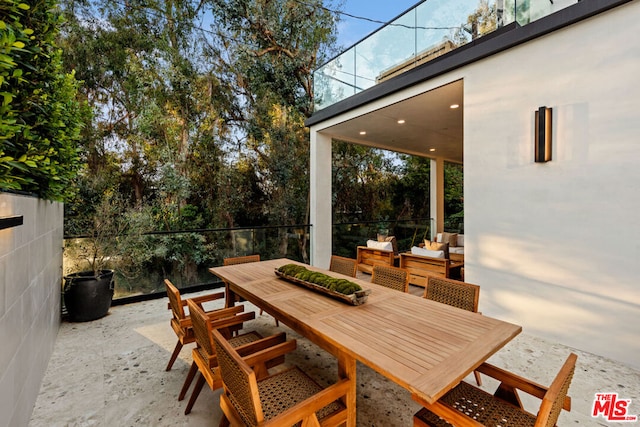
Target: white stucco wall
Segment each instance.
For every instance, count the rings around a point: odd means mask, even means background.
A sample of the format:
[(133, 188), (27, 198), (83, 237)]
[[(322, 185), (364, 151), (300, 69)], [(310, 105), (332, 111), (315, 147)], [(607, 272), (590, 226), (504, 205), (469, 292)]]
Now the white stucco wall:
[(24, 426), (28, 424), (53, 347), (60, 323), (60, 308), (62, 265), (63, 219), (63, 205), (34, 198), (0, 192), (0, 217), (23, 215), (23, 225), (0, 231), (0, 415), (0, 427)]
[[(485, 314), (523, 325), (523, 331), (640, 368), (640, 197), (640, 44), (636, 33), (640, 19), (640, 2), (631, 2), (610, 11), (357, 108), (311, 127), (312, 134), (328, 127), (460, 79), (464, 79), (465, 280), (481, 285), (480, 310)], [(534, 164), (534, 113), (541, 105), (553, 108), (553, 160), (545, 164)], [(315, 233), (331, 229), (325, 220), (319, 228), (312, 218)], [(323, 186), (318, 193), (327, 196), (330, 190)]]
[[(637, 37), (640, 3), (632, 2), (611, 11), (461, 69), (464, 80), (465, 254), (466, 280), (482, 285), (480, 308), (483, 313), (521, 324), (526, 331), (584, 350), (616, 359), (640, 369), (640, 191), (640, 44)], [(533, 162), (534, 112), (539, 106), (553, 107), (553, 160), (545, 165)]]

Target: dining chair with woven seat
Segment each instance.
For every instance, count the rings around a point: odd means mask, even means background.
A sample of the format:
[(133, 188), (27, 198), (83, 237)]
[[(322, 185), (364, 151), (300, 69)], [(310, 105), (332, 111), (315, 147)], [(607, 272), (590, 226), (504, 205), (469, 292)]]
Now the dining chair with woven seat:
[[(571, 399), (567, 394), (574, 374), (577, 356), (572, 352), (548, 388), (512, 373), (486, 363), (482, 364), (477, 370), (501, 382), (494, 395), (463, 381), (434, 403), (429, 404), (415, 397), (413, 398), (425, 407), (414, 415), (414, 427), (432, 426), (437, 427), (444, 426), (539, 427), (555, 427), (562, 409), (571, 411)], [(523, 408), (516, 390), (520, 390), (540, 399), (541, 403), (537, 415), (527, 412)]]
[[(190, 413), (205, 383), (214, 391), (222, 386), (212, 334), (212, 330), (218, 330), (239, 354), (246, 355), (286, 342), (286, 336), (284, 332), (265, 337), (254, 331), (233, 335), (232, 332), (233, 328), (255, 318), (254, 311), (244, 313), (242, 305), (234, 307), (239, 311), (235, 316), (222, 318), (213, 320), (206, 316), (203, 310), (192, 301), (188, 301), (197, 345), (192, 351), (193, 361), (180, 393), (178, 400), (183, 400), (194, 377), (198, 373), (198, 378), (186, 407), (185, 414)], [(266, 362), (264, 370), (284, 362), (284, 357), (277, 357)]]
[[(184, 345), (194, 342), (195, 338), (192, 328), (190, 314), (185, 311), (185, 307), (187, 304), (186, 300), (182, 298), (179, 289), (170, 281), (166, 278), (164, 281), (169, 302), (168, 307), (172, 312), (171, 326), (177, 336), (178, 340), (166, 367), (166, 371), (170, 371), (181, 350)], [(202, 304), (224, 298), (224, 292), (220, 292), (191, 298), (191, 300), (204, 309)], [(225, 308), (219, 308), (207, 311), (207, 315), (219, 317), (227, 315), (233, 315), (235, 311)]]
[(427, 281), (427, 285), (423, 294), (424, 298), (442, 303), (469, 311), (474, 312), (478, 312), (478, 308), (480, 287), (474, 284), (441, 277), (430, 276)]
[[(343, 379), (325, 388), (319, 385), (299, 368), (294, 367), (266, 376), (255, 368), (274, 355), (268, 351), (243, 357), (230, 345), (218, 331), (213, 332), (223, 385), (223, 392), (220, 398), (220, 406), (224, 415), (219, 426), (291, 426), (300, 423), (304, 426), (337, 426), (345, 423), (347, 419), (347, 410), (343, 402), (352, 386), (351, 380)], [(287, 351), (295, 350), (295, 346)]]
[(332, 255), (331, 257), (329, 271), (335, 272), (346, 275), (352, 277), (356, 277), (357, 267), (357, 262), (355, 259)]
[(403, 292), (408, 292), (409, 286), (409, 275), (406, 270), (396, 267), (391, 266), (375, 265), (373, 268), (371, 282), (380, 285)]
[[(248, 263), (259, 262), (261, 261), (259, 253), (258, 254), (250, 255), (233, 257), (223, 258), (223, 266), (235, 265)], [(236, 303), (242, 300), (240, 297), (236, 296)], [(275, 319), (276, 326), (279, 326), (279, 322), (278, 319)], [(260, 309), (260, 315), (264, 314), (263, 313), (263, 309)]]
[[(478, 308), (480, 287), (477, 285), (446, 278), (435, 276), (429, 276), (423, 295), (424, 298), (472, 312), (478, 313)], [(481, 375), (476, 371), (474, 371), (475, 378), (478, 385), (482, 385)]]

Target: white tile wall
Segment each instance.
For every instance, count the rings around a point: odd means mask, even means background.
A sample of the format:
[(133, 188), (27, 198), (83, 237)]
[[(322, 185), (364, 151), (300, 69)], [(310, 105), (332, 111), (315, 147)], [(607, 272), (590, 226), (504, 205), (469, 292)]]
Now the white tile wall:
[(22, 215), (24, 223), (20, 226), (0, 231), (0, 343), (0, 413), (4, 414), (0, 419), (0, 427), (27, 426), (53, 347), (60, 322), (60, 291), (62, 276), (63, 203), (43, 201), (32, 197), (4, 193), (0, 193), (0, 216)]

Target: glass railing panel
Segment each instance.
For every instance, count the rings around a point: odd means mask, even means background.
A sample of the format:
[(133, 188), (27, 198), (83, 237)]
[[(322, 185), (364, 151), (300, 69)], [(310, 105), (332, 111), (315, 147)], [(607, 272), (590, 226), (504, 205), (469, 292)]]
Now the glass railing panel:
[[(516, 15), (518, 24), (522, 26), (535, 21), (574, 4), (579, 0), (516, 0), (515, 5)], [(513, 4), (514, 0), (507, 0), (507, 2)]]
[(356, 45), (356, 64), (357, 86), (359, 90), (364, 90), (387, 78), (391, 75), (395, 75), (394, 67), (407, 61), (411, 62), (415, 55), (416, 29), (415, 10), (412, 10)]
[(491, 2), (472, 0), (430, 0), (416, 7), (417, 26), (416, 37), (416, 65), (421, 65), (453, 50), (491, 31), (495, 31), (496, 23), (495, 2)]
[(205, 285), (222, 286), (219, 280), (207, 270), (211, 267), (223, 265), (223, 258), (253, 254), (259, 254), (263, 260), (285, 257), (303, 262), (309, 263), (309, 226), (290, 226), (203, 230), (178, 232), (159, 232), (131, 235), (109, 236), (102, 237), (98, 240), (86, 237), (65, 238), (63, 266), (64, 274), (95, 269), (115, 269), (115, 285), (114, 300), (131, 297), (165, 292), (163, 279), (168, 278), (181, 289)]
[(525, 25), (578, 2), (577, 0), (429, 0), (422, 3), (372, 34), (314, 72), (314, 85), (315, 109), (319, 110), (349, 97), (412, 68), (433, 59), (494, 31), (515, 21), (520, 25)]
[[(284, 226), (202, 230), (175, 232), (156, 232), (132, 235), (108, 236), (99, 241), (86, 237), (73, 237), (65, 238), (63, 269), (65, 275), (76, 272), (91, 270), (90, 262), (97, 255), (98, 269), (115, 269), (115, 287), (114, 300), (128, 301), (132, 298), (159, 296), (165, 293), (163, 279), (167, 278), (181, 289), (187, 291), (191, 288), (224, 286), (219, 279), (207, 270), (211, 267), (223, 265), (224, 258), (259, 253), (262, 260), (286, 258), (308, 263), (310, 251), (310, 225)], [(333, 254), (355, 258), (357, 245), (365, 245), (368, 239), (376, 240), (379, 232), (395, 236), (399, 251), (407, 251), (430, 237), (430, 230), (434, 225), (433, 220), (426, 218), (339, 223), (333, 224), (332, 248)]]
[(369, 221), (336, 223), (333, 225), (332, 248), (333, 254), (352, 258), (356, 258), (357, 246), (366, 246), (367, 240), (376, 240), (379, 232), (382, 231), (390, 236), (395, 236), (399, 251), (401, 252), (410, 250), (412, 246), (418, 246), (425, 238), (429, 239), (429, 231), (432, 226), (433, 221), (428, 218), (417, 218), (413, 219), (390, 221)]
[(361, 91), (357, 88), (355, 64), (355, 47), (344, 52), (321, 68), (314, 72), (314, 100), (316, 110), (321, 109), (336, 103), (353, 95)]

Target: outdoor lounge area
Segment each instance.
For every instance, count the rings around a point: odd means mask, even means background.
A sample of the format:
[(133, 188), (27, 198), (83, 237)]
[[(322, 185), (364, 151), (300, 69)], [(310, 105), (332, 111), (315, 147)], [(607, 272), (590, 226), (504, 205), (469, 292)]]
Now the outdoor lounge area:
[[(103, 319), (82, 323), (62, 323), (29, 425), (33, 427), (72, 426), (135, 426), (139, 425), (170, 426), (217, 426), (221, 416), (219, 404), (220, 390), (213, 392), (205, 387), (189, 415), (184, 415), (186, 400), (179, 402), (177, 397), (191, 362), (191, 346), (185, 346), (171, 371), (164, 371), (175, 342), (175, 335), (168, 324), (171, 316), (166, 298), (133, 304), (113, 307)], [(572, 399), (572, 410), (561, 414), (558, 426), (578, 425), (593, 426), (616, 425), (591, 416), (595, 392), (616, 392), (622, 397), (632, 399), (632, 409), (637, 410), (636, 402), (640, 402), (640, 372), (607, 359), (535, 337), (524, 331), (490, 359), (491, 363), (543, 384), (549, 384), (569, 353), (574, 351), (578, 356), (577, 368), (569, 393)], [(357, 426), (410, 426), (413, 414), (421, 407), (411, 399), (410, 393), (371, 369), (358, 363), (357, 370)], [(264, 336), (281, 331), (298, 341), (297, 349), (286, 357), (286, 365), (294, 364), (302, 367), (313, 377), (323, 383), (334, 380), (336, 362), (334, 358), (281, 323), (279, 328), (268, 314), (259, 315), (257, 307), (245, 302), (246, 311), (256, 311), (256, 319), (245, 323), (247, 329), (259, 331)], [(483, 388), (493, 390), (497, 385), (488, 378), (483, 376)], [(412, 286), (410, 290), (417, 299), (424, 289)], [(534, 400), (525, 404), (536, 408), (540, 404)], [(223, 299), (212, 304), (222, 307)], [(205, 295), (208, 291), (186, 296)], [(466, 379), (474, 384), (473, 376)]]

